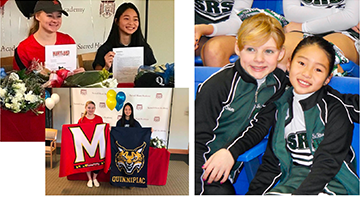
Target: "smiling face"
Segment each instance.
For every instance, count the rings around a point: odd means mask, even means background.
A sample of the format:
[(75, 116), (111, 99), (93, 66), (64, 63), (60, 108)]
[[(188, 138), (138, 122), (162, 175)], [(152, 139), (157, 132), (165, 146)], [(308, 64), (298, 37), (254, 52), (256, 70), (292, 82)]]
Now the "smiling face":
[(314, 92), (320, 89), (324, 85), (328, 84), (332, 76), (328, 76), (329, 72), (329, 60), (327, 56), (324, 51), (316, 45), (309, 45), (299, 50), (295, 55), (288, 69), (289, 73), (290, 81), (293, 87), (295, 92), (299, 94), (306, 94)]
[(87, 116), (93, 116), (95, 111), (95, 105), (94, 105), (90, 103), (85, 107)]
[(240, 62), (245, 71), (256, 79), (262, 79), (270, 73), (274, 71), (277, 65), (278, 60), (282, 59), (285, 50), (279, 50), (275, 41), (271, 36), (270, 39), (261, 46), (251, 45), (245, 44), (241, 52), (236, 44), (235, 47), (235, 51), (240, 58)]
[(135, 10), (128, 8), (129, 9), (125, 10), (123, 14), (121, 15), (119, 21), (118, 19), (118, 23), (120, 34), (132, 35), (138, 28), (139, 26), (139, 18)]
[(132, 112), (131, 107), (128, 105), (126, 105), (124, 109), (125, 117), (128, 118), (129, 118)]
[(45, 30), (46, 32), (51, 33), (57, 32), (60, 28), (62, 23), (62, 13), (57, 11), (56, 12), (48, 13), (43, 12), (45, 11), (41, 11), (37, 13), (36, 13), (35, 17), (39, 22), (39, 29)]

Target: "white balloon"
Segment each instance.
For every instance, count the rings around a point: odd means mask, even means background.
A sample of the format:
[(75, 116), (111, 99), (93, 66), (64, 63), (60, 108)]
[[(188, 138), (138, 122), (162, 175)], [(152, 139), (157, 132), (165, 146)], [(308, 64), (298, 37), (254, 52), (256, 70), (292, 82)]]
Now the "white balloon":
[(60, 98), (58, 94), (57, 93), (53, 93), (51, 96), (51, 99), (53, 99), (56, 105), (59, 101), (60, 99)]
[(55, 103), (53, 99), (51, 98), (47, 98), (45, 101), (46, 108), (47, 107), (50, 111), (55, 105)]

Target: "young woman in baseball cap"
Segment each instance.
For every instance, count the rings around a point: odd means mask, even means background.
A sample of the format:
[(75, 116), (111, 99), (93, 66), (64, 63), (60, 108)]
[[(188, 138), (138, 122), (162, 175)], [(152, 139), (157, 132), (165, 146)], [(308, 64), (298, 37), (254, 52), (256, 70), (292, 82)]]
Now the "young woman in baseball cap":
[(40, 63), (45, 63), (45, 45), (75, 44), (74, 40), (71, 36), (57, 31), (60, 29), (62, 22), (62, 14), (68, 16), (68, 14), (62, 7), (60, 1), (56, 0), (44, 0), (37, 2), (34, 8), (33, 17), (33, 23), (31, 27), (27, 38), (21, 42), (16, 49), (14, 59), (13, 66), (14, 70), (20, 70), (25, 68), (29, 68), (34, 60)]

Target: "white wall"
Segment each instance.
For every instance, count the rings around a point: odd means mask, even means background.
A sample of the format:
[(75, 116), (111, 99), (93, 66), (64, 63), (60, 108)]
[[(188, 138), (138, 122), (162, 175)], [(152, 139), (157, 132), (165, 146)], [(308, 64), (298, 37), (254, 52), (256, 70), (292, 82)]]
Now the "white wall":
[(169, 145), (168, 149), (173, 149), (188, 150), (189, 140), (189, 92), (188, 88), (175, 88), (173, 96), (173, 102), (171, 116), (171, 120), (169, 140)]
[(61, 142), (61, 135), (62, 125), (65, 124), (71, 124), (70, 105), (71, 101), (70, 100), (70, 88), (53, 88), (51, 93), (56, 93), (60, 96), (60, 100), (54, 107), (52, 111), (53, 111), (53, 128), (58, 130), (58, 137), (57, 142)]
[(157, 60), (157, 64), (174, 63), (174, 0), (149, 0), (149, 4), (148, 27), (148, 38), (147, 40), (154, 52), (154, 54)]

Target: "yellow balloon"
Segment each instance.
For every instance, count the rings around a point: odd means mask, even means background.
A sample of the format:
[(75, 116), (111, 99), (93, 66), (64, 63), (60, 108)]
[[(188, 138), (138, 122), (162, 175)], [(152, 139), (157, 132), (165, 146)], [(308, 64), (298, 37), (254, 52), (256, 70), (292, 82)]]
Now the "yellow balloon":
[(112, 89), (108, 91), (107, 94), (107, 98), (111, 99), (115, 99), (116, 93), (113, 89)]
[(116, 100), (114, 99), (107, 99), (106, 102), (106, 104), (110, 110), (113, 110), (115, 108), (116, 104)]

